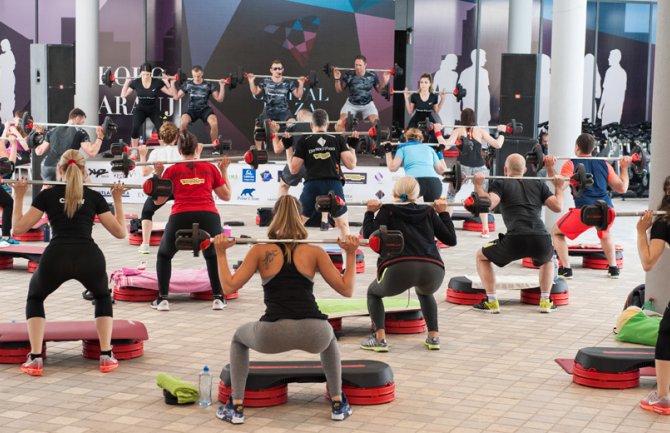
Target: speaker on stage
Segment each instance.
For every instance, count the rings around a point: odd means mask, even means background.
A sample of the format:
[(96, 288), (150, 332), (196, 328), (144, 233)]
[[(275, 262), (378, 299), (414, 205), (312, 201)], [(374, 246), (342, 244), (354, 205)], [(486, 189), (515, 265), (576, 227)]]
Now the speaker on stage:
[(537, 75), (539, 68), (539, 57), (535, 54), (502, 54), (501, 75), (500, 118), (500, 123), (508, 123), (513, 119), (523, 124), (523, 133), (518, 137), (536, 139), (539, 107), (539, 81)]
[[(69, 111), (74, 108), (75, 78), (74, 46), (70, 44), (57, 45), (53, 44), (31, 44), (30, 49), (31, 104), (31, 113), (34, 119), (41, 121), (61, 123), (67, 122)], [(92, 113), (86, 113), (90, 116), (97, 117)]]
[(532, 138), (522, 138), (506, 136), (502, 148), (496, 149), (495, 168), (495, 175), (504, 175), (503, 169), (506, 158), (511, 154), (518, 153), (525, 157), (526, 153), (528, 153), (537, 142), (537, 141)]

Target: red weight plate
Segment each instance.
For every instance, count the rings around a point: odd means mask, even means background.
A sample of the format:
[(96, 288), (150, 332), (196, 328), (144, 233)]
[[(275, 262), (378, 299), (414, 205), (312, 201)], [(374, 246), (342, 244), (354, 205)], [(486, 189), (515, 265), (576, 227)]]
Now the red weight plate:
[(115, 292), (112, 297), (116, 300), (128, 302), (148, 302), (152, 301), (156, 298), (156, 294), (148, 295), (121, 295)]
[(580, 364), (575, 362), (573, 373), (573, 382), (582, 385), (596, 388), (615, 389), (625, 389), (639, 386), (639, 381), (640, 373), (638, 369), (620, 373), (609, 373), (599, 372), (592, 369), (584, 369)]
[(31, 273), (35, 272), (39, 264), (39, 262), (29, 260), (28, 263), (27, 269), (29, 273)]
[[(274, 406), (286, 403), (288, 399), (287, 385), (283, 384), (276, 387), (270, 388), (263, 390), (245, 390), (244, 399), (244, 406), (249, 407), (265, 407)], [(227, 402), (232, 391), (230, 387), (225, 386), (223, 382), (220, 382), (219, 389), (219, 401), (223, 403)]]
[[(609, 266), (607, 259), (596, 258), (592, 258), (584, 255), (583, 259), (582, 266), (589, 269), (608, 270)], [(618, 268), (623, 270), (623, 258), (621, 258), (616, 260)]]
[(386, 318), (385, 321), (385, 332), (389, 334), (413, 334), (425, 332), (427, 328), (424, 318), (416, 320), (398, 320)]
[(145, 289), (141, 288), (129, 287), (114, 287), (114, 292), (123, 295), (133, 296), (138, 295), (151, 295), (156, 296), (157, 292), (156, 290)]
[[(463, 226), (463, 230), (467, 231), (480, 232), (481, 232), (482, 228), (482, 224), (470, 221), (464, 221)], [(489, 229), (490, 233), (495, 231), (495, 223), (493, 222), (489, 222)]]
[(341, 390), (345, 393), (350, 404), (355, 405), (374, 405), (388, 403), (395, 399), (395, 383), (391, 383), (380, 387), (370, 388), (360, 388), (343, 385)]
[[(525, 304), (534, 305), (539, 305), (540, 301), (540, 293), (536, 292), (521, 290), (520, 298), (520, 302)], [(558, 306), (567, 305), (569, 302), (569, 292), (550, 294), (550, 298), (555, 305)]]

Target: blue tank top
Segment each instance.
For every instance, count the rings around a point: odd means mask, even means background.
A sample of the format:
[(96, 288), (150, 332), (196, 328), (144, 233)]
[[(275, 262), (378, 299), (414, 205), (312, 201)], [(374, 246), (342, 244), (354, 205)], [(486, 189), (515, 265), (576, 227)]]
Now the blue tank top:
[(400, 144), (395, 156), (401, 158), (403, 167), (406, 175), (418, 178), (440, 178), (435, 171), (434, 166), (439, 160), (436, 152), (432, 147), (416, 141), (409, 142)]
[(607, 191), (608, 183), (608, 176), (609, 170), (607, 162), (602, 160), (596, 160), (589, 158), (575, 158), (571, 160), (574, 164), (575, 170), (579, 164), (583, 164), (586, 172), (592, 174), (594, 182), (591, 187), (587, 187), (583, 194), (578, 197), (574, 197), (575, 205), (578, 208), (588, 205), (593, 205), (598, 200), (604, 200), (610, 208), (614, 206)]
[(281, 269), (276, 275), (263, 284), (264, 300), (266, 307), (265, 314), (258, 320), (272, 322), (282, 319), (298, 320), (303, 319), (327, 319), (327, 316), (320, 312), (313, 294), (313, 282), (298, 271), (293, 262), (289, 263), (287, 259), (285, 244), (277, 244), (282, 251), (284, 261)]

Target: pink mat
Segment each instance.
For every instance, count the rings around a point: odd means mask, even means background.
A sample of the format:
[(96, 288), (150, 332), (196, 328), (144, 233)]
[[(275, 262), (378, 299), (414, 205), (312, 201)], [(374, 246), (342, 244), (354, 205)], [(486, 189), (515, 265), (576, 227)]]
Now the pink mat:
[[(171, 275), (169, 293), (187, 293), (210, 292), (212, 290), (206, 268), (196, 270), (192, 269), (182, 270), (173, 270)], [(158, 291), (158, 285), (156, 272), (131, 268), (123, 268), (112, 272), (110, 279), (116, 287), (131, 287)]]

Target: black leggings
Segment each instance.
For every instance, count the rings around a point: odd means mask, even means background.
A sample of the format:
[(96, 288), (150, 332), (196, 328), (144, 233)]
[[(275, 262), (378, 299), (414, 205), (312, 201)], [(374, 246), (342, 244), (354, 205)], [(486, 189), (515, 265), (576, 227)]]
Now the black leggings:
[(133, 113), (132, 125), (131, 134), (131, 138), (135, 139), (139, 138), (142, 126), (146, 118), (150, 118), (156, 130), (158, 131), (163, 123), (163, 120), (157, 106), (155, 109), (144, 109), (139, 106), (136, 106)]
[(2, 188), (0, 188), (0, 206), (3, 210), (2, 219), (2, 236), (8, 237), (11, 235), (12, 221), (13, 206), (14, 202), (10, 194)]
[(422, 312), (427, 325), (428, 331), (438, 331), (437, 304), (433, 294), (439, 290), (443, 281), (445, 273), (443, 268), (434, 263), (417, 261), (401, 261), (388, 266), (382, 273), (381, 281), (376, 279), (369, 285), (367, 296), (368, 311), (376, 329), (385, 329), (385, 312), (382, 298), (390, 296), (396, 296), (413, 287), (414, 287), (420, 303)]
[(670, 302), (664, 312), (664, 314), (659, 327), (659, 333), (655, 351), (655, 359), (666, 361), (670, 361)]
[(174, 197), (171, 195), (165, 202), (159, 205), (155, 204), (153, 200), (149, 196), (146, 200), (143, 206), (140, 219), (143, 220), (152, 220), (154, 215), (156, 211), (160, 209), (167, 201), (174, 200)]
[(67, 244), (53, 242), (47, 246), (43, 253), (36, 271), (32, 276), (29, 285), (26, 308), (26, 315), (27, 319), (34, 317), (45, 317), (44, 300), (65, 282), (72, 279), (79, 281), (93, 296), (95, 300), (95, 317), (112, 317), (112, 303), (107, 278), (105, 257), (97, 245), (92, 241), (87, 243)]
[(424, 202), (432, 202), (439, 199), (442, 195), (443, 186), (441, 180), (436, 177), (418, 177), (416, 179), (419, 184), (420, 188), (420, 194), (423, 198)]
[[(171, 274), (171, 261), (177, 251), (175, 245), (176, 231), (180, 229), (191, 229), (194, 222), (199, 224), (199, 228), (206, 231), (213, 237), (223, 232), (219, 214), (212, 212), (195, 211), (193, 212), (185, 212), (170, 215), (160, 245), (157, 256), (156, 266), (159, 289), (159, 295), (162, 297), (168, 297)], [(222, 288), (219, 280), (216, 254), (213, 243), (205, 250), (202, 253), (205, 259), (213, 295), (216, 296), (222, 296)]]

